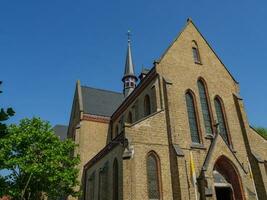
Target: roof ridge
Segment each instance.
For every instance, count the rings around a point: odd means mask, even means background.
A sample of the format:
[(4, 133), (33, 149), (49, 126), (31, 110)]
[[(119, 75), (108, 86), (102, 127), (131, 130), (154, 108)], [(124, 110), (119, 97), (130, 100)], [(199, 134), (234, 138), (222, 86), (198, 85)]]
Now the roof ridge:
[(124, 95), (122, 94), (124, 93), (115, 91), (99, 88), (95, 88), (90, 86), (82, 85), (81, 86), (81, 87), (88, 88), (96, 90), (108, 92), (113, 93), (120, 94)]

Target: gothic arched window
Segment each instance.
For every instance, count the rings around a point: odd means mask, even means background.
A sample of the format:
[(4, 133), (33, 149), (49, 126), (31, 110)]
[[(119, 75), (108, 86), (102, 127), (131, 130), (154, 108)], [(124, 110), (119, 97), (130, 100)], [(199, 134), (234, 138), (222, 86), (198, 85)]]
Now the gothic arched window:
[(229, 137), (228, 133), (229, 135), (227, 128), (226, 120), (225, 116), (224, 109), (222, 101), (219, 97), (216, 97), (214, 101), (215, 105), (216, 112), (218, 125), (219, 127), (219, 132), (224, 139), (229, 145), (230, 143)]
[(128, 114), (127, 121), (129, 123), (133, 123), (132, 111), (131, 113), (131, 110)]
[(119, 195), (118, 194), (119, 190), (118, 192), (119, 184), (119, 178), (118, 163), (117, 159), (115, 159), (113, 165), (113, 200), (118, 200)]
[(101, 169), (100, 167), (99, 176), (99, 188), (98, 193), (99, 199), (104, 200), (108, 200), (109, 183), (108, 178), (109, 180), (108, 171), (108, 163), (107, 161)]
[(87, 196), (89, 200), (93, 200), (95, 195), (94, 192), (95, 194), (95, 172), (93, 172), (89, 178), (88, 181), (88, 185), (87, 189), (86, 193), (87, 192), (86, 196)]
[(147, 157), (147, 175), (148, 193), (148, 199), (151, 200), (159, 200), (161, 199), (160, 184), (161, 177), (160, 176), (160, 164), (159, 159), (155, 152), (150, 152)]
[(205, 85), (204, 81), (200, 79), (197, 83), (198, 85), (200, 101), (201, 103), (202, 113), (204, 121), (205, 128), (207, 136), (208, 135), (212, 135), (213, 132), (212, 125), (211, 113), (209, 101), (209, 97)]
[(198, 46), (196, 42), (197, 41), (192, 41), (192, 50), (194, 61), (195, 63), (200, 64), (201, 64), (201, 60)]
[(195, 100), (192, 92), (188, 91), (185, 96), (186, 96), (186, 101), (188, 117), (189, 124), (191, 136), (191, 139), (193, 143), (200, 143), (199, 129), (198, 124), (197, 114), (196, 113)]
[(147, 116), (151, 114), (151, 106), (150, 99), (149, 95), (146, 95), (144, 99), (144, 116)]
[(117, 136), (119, 135), (119, 127), (120, 126), (116, 125), (115, 132), (113, 139)]

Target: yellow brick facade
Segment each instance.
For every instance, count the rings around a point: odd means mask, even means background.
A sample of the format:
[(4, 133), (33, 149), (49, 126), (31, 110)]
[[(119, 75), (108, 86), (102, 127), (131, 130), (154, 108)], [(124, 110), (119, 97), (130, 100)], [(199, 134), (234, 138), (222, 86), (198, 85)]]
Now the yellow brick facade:
[[(79, 120), (70, 119), (70, 127), (79, 127), (75, 129), (69, 127), (69, 134), (79, 145), (76, 152), (81, 155), (80, 175), (81, 187), (83, 191), (82, 199), (114, 199), (113, 184), (114, 184), (113, 167), (114, 159), (118, 160), (119, 167), (118, 184), (119, 182), (118, 199), (131, 200), (144, 200), (149, 199), (148, 190), (147, 158), (149, 152), (154, 151), (160, 160), (158, 169), (160, 197), (161, 200), (190, 200), (201, 199), (215, 200), (220, 198), (216, 197), (218, 185), (214, 177), (214, 171), (217, 166), (221, 165), (229, 167), (228, 178), (232, 180), (238, 180), (238, 184), (232, 183), (232, 195), (237, 199), (254, 199), (267, 200), (267, 173), (266, 169), (267, 155), (267, 142), (249, 126), (242, 101), (239, 94), (239, 85), (229, 72), (190, 19), (176, 39), (169, 47), (146, 76), (131, 94), (119, 107), (110, 118), (104, 118), (100, 116), (87, 116), (82, 112), (73, 114), (72, 119), (78, 116)], [(193, 144), (191, 138), (185, 94), (190, 89), (194, 94), (199, 125), (200, 145)], [(213, 137), (208, 137), (205, 130), (204, 121), (197, 82), (200, 78), (205, 81), (208, 93), (213, 129)], [(227, 144), (216, 130), (216, 109), (213, 101), (218, 95), (223, 102), (227, 126), (229, 130), (231, 145)], [(99, 172), (105, 164), (109, 165), (106, 193), (103, 198), (100, 191)], [(152, 113), (144, 117), (144, 98), (146, 94), (150, 96)], [(89, 177), (93, 174), (97, 174), (93, 188), (94, 194), (92, 198), (89, 193)], [(202, 63), (195, 63), (191, 48), (196, 46), (198, 49)], [(191, 166), (192, 158), (194, 162), (197, 184), (192, 181), (192, 170)], [(133, 123), (127, 123), (127, 117), (130, 111), (133, 115)], [(76, 90), (76, 101), (79, 101), (79, 84)], [(120, 131), (115, 134), (117, 125)], [(241, 194), (233, 194), (240, 190)], [(75, 133), (76, 137), (71, 136)]]

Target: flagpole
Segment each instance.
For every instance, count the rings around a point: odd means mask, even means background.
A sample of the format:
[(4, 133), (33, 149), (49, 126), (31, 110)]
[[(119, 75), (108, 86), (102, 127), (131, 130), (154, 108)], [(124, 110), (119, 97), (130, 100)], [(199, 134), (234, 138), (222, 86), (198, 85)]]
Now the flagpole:
[(195, 192), (195, 196), (196, 200), (198, 200), (198, 196), (197, 183), (195, 168), (193, 157), (192, 151), (190, 151), (190, 165), (193, 182), (193, 184)]

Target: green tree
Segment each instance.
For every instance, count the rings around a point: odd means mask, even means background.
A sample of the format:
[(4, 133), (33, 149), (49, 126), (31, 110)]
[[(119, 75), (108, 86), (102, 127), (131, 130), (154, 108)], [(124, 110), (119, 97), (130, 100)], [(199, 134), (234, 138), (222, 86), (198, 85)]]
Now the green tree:
[[(9, 119), (9, 118), (15, 114), (14, 110), (12, 108), (8, 108), (5, 110), (4, 108), (0, 108), (0, 138), (6, 134), (7, 134), (7, 127), (5, 123), (4, 122)], [(0, 87), (2, 83), (2, 82), (1, 80), (0, 83)], [(1, 93), (2, 93), (1, 89), (0, 92)]]
[(267, 128), (259, 127), (255, 127), (255, 130), (263, 137), (267, 140)]
[(78, 193), (75, 189), (78, 185), (77, 177), (78, 175), (78, 170), (76, 166), (79, 162), (79, 156), (73, 156), (75, 145), (73, 141), (69, 140), (62, 141), (55, 135), (51, 126), (48, 122), (43, 121), (39, 118), (34, 118), (30, 119), (22, 119), (18, 125), (10, 125), (8, 128), (8, 133), (0, 141), (0, 162), (4, 162), (3, 168), (10, 170), (10, 174), (5, 179), (5, 184), (7, 184), (5, 194), (13, 197), (13, 199), (34, 200), (42, 199), (44, 194), (50, 199), (56, 199), (70, 195), (77, 197)]

